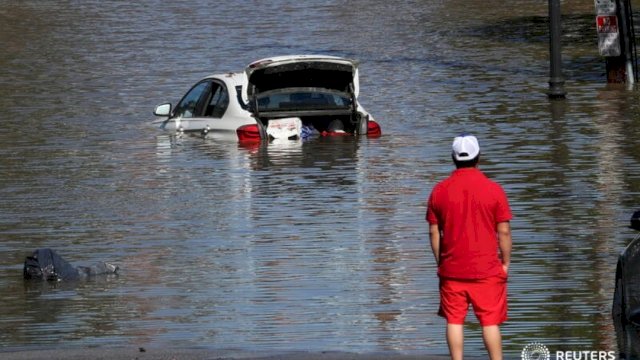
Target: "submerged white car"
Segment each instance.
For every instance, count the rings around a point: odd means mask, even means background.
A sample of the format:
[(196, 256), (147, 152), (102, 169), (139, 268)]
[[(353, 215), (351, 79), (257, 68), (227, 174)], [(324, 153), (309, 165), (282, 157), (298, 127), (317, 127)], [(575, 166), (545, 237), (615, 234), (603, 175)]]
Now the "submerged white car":
[(359, 89), (358, 61), (331, 56), (299, 55), (262, 59), (249, 64), (244, 72), (211, 75), (204, 78), (194, 85), (174, 107), (169, 103), (157, 106), (153, 114), (159, 117), (153, 124), (168, 131), (193, 132), (208, 136), (219, 134), (234, 134), (241, 141), (262, 141), (278, 135), (273, 128), (297, 124), (293, 132), (286, 135), (291, 138), (300, 138), (310, 131), (316, 134), (343, 134), (381, 136), (380, 126), (357, 101)]

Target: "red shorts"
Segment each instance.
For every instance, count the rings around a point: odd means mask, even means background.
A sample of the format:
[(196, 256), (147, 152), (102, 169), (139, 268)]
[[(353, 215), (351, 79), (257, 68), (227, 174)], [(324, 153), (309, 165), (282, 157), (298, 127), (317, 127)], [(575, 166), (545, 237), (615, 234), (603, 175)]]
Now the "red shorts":
[(440, 308), (438, 314), (446, 319), (449, 324), (464, 324), (469, 305), (472, 304), (476, 316), (482, 326), (498, 325), (507, 320), (507, 278), (506, 274), (502, 274), (482, 279), (456, 279), (440, 278)]

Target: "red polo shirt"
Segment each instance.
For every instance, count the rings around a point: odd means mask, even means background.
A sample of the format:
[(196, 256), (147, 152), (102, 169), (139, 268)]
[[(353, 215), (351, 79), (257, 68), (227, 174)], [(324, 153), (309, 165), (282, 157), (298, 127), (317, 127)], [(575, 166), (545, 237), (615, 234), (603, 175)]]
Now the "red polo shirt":
[(479, 279), (502, 274), (501, 262), (498, 255), (497, 223), (511, 221), (512, 215), (506, 195), (500, 185), (490, 180), (478, 168), (463, 168), (454, 170), (451, 176), (436, 185), (429, 196), (426, 219), (431, 224), (438, 224), (442, 234), (440, 245), (440, 261), (438, 272), (439, 277), (463, 279)]

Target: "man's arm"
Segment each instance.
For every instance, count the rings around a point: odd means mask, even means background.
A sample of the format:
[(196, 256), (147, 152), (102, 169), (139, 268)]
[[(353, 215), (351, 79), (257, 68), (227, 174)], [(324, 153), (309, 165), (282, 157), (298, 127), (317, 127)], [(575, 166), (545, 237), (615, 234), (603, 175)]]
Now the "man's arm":
[(502, 263), (503, 268), (506, 274), (509, 269), (511, 258), (512, 240), (510, 224), (507, 220), (506, 222), (501, 222), (497, 224), (497, 230)]
[(439, 265), (440, 255), (440, 238), (441, 238), (439, 226), (436, 224), (430, 224), (429, 229), (429, 233), (431, 245), (432, 250), (437, 264)]

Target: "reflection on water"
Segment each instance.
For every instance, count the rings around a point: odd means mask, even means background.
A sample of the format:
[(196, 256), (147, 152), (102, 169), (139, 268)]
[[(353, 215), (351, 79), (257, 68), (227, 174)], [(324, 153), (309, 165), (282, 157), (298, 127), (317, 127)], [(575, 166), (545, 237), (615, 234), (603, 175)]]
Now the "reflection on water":
[[(433, 185), (451, 172), (449, 149), (451, 139), (462, 131), (477, 134), (484, 152), (482, 169), (506, 188), (514, 213), (514, 259), (509, 287), (510, 319), (503, 329), (507, 354), (515, 357), (530, 341), (540, 341), (552, 350), (616, 350), (616, 339), (610, 315), (617, 255), (634, 236), (625, 227), (629, 214), (638, 207), (640, 192), (640, 104), (637, 91), (605, 85), (603, 60), (597, 55), (592, 2), (566, 2), (563, 38), (567, 99), (559, 102), (547, 100), (546, 3), (518, 0), (505, 7), (504, 2), (432, 1), (405, 3), (362, 0), (315, 3), (280, 1), (273, 3), (230, 2), (211, 7), (176, 2), (108, 3), (89, 1), (71, 4), (26, 1), (0, 5), (0, 106), (3, 129), (0, 133), (0, 281), (0, 346), (7, 347), (50, 345), (107, 345), (235, 347), (252, 350), (370, 351), (391, 350), (436, 354), (446, 353), (442, 320), (435, 315), (438, 304), (437, 280), (424, 220), (425, 200)], [(361, 59), (361, 101), (381, 124), (385, 135), (378, 139), (340, 138), (243, 147), (233, 142), (163, 134), (149, 126), (151, 110), (159, 103), (176, 100), (200, 77), (213, 72), (236, 70), (258, 58), (292, 53), (322, 53)], [(108, 259), (122, 267), (121, 277), (107, 281), (29, 285), (21, 280), (21, 262), (33, 249), (47, 246), (78, 264)], [(468, 354), (484, 354), (478, 324), (471, 316), (466, 345)]]

